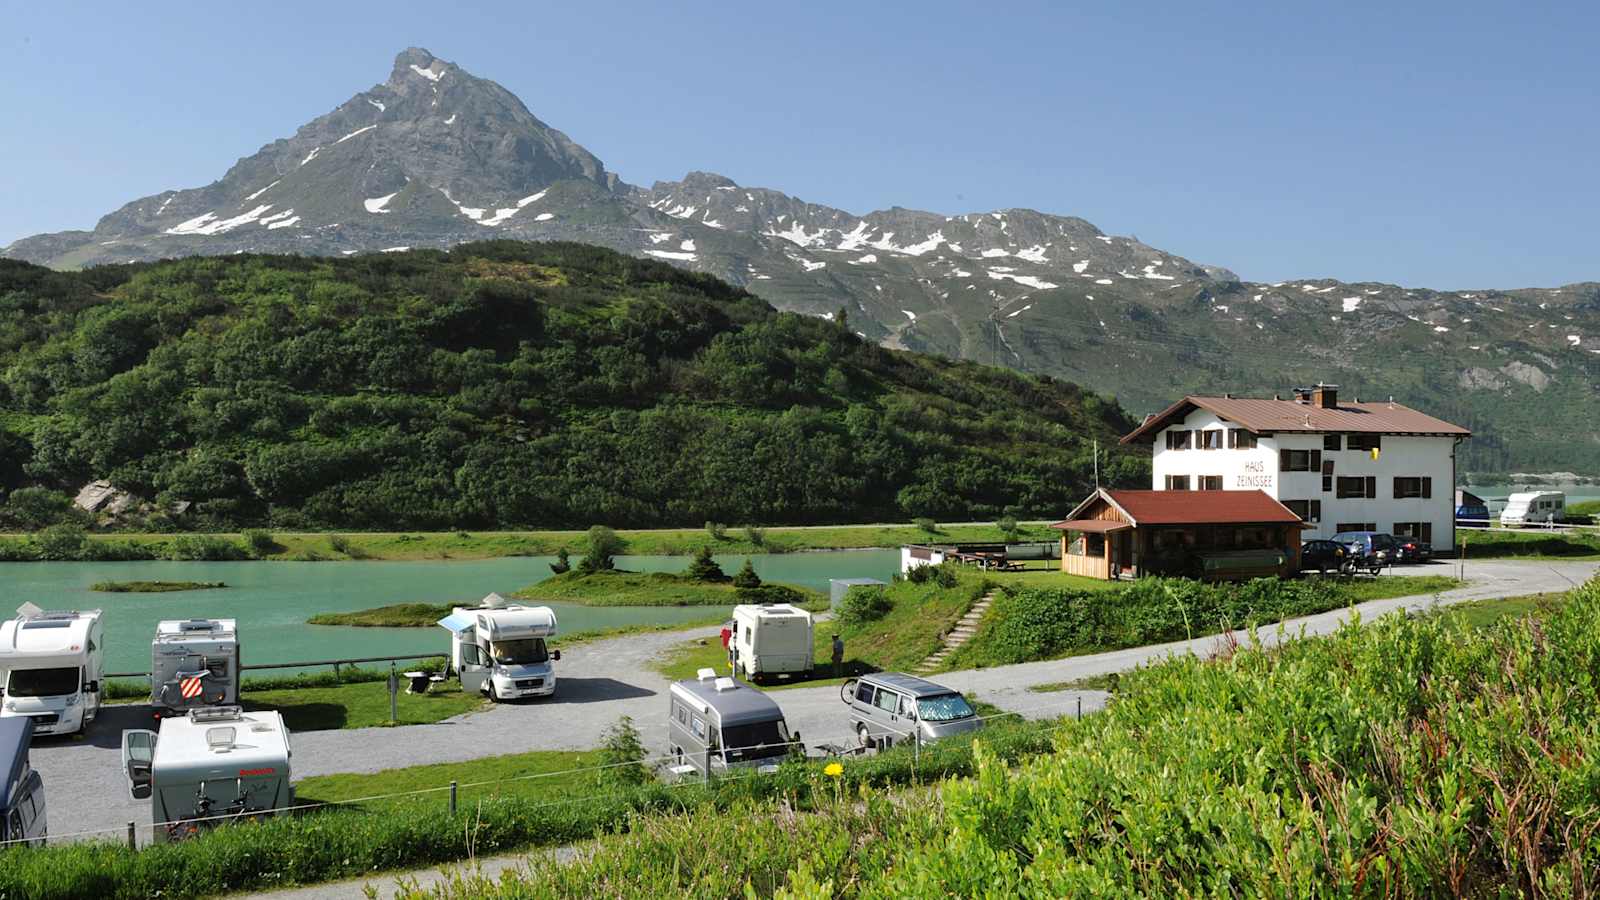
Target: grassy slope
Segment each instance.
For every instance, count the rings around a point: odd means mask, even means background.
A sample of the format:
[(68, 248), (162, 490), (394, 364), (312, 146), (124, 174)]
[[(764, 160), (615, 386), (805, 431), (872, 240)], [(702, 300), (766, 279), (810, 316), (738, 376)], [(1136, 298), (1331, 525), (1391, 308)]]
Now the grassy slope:
[(1600, 559), (1600, 532), (1590, 531), (1559, 534), (1530, 530), (1491, 528), (1487, 530), (1458, 530), (1458, 537), (1465, 542), (1465, 554), (1468, 559), (1500, 558), (1567, 559)]
[[(1432, 594), (1459, 586), (1460, 582), (1446, 576), (1394, 576), (1371, 579), (1349, 579), (1341, 583), (1342, 603), (1351, 604), (1393, 597)], [(995, 657), (990, 641), (1000, 616), (1004, 615), (1005, 604), (996, 602), (988, 611), (973, 638), (946, 659), (945, 669), (950, 670), (985, 667), (1013, 662)], [(1029, 588), (1054, 587), (1081, 589), (1084, 585), (1066, 581), (1052, 582), (1046, 577), (1030, 573), (1016, 580), (1021, 586)], [(1038, 658), (1060, 658), (1119, 649), (1119, 645), (1093, 644), (1067, 648), (1061, 652), (1043, 655)], [(1196, 627), (1195, 636), (1215, 633), (1215, 628)], [(1101, 589), (1115, 587), (1109, 582), (1093, 582), (1095, 587)]]
[(597, 752), (536, 751), (478, 759), (469, 762), (422, 765), (367, 774), (340, 774), (308, 778), (296, 783), (296, 802), (312, 803), (348, 801), (414, 791), (434, 791), (412, 797), (375, 800), (359, 804), (366, 810), (412, 811), (419, 805), (447, 808), (449, 783), (504, 782), (492, 785), (459, 788), (458, 805), (470, 809), (475, 802), (491, 798), (515, 798), (525, 800), (554, 799), (580, 790), (594, 790), (594, 772), (542, 777), (596, 764)]
[(1558, 608), (1566, 596), (1561, 594), (1533, 594), (1520, 596), (1470, 602), (1449, 607), (1444, 614), (1454, 617), (1469, 627), (1476, 628), (1487, 627), (1505, 618), (1520, 618), (1530, 615), (1546, 615)]

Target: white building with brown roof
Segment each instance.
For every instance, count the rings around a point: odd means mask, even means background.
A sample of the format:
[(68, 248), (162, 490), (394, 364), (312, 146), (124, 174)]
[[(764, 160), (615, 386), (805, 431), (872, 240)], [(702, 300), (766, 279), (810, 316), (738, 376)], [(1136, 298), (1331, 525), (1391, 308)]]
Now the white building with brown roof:
[(1339, 402), (1336, 385), (1297, 390), (1292, 399), (1188, 396), (1152, 417), (1122, 439), (1123, 444), (1148, 443), (1153, 446), (1152, 487), (1156, 490), (1262, 490), (1302, 517), (1311, 526), (1304, 539), (1326, 538), (1343, 531), (1375, 530), (1431, 541), (1436, 550), (1454, 550), (1455, 449), (1470, 431), (1393, 402)]

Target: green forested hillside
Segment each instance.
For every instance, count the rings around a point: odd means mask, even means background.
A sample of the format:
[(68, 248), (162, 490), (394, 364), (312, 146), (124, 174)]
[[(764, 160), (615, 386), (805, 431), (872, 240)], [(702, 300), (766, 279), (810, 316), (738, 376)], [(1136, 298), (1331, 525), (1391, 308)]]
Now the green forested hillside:
[(335, 259), (261, 256), (191, 259), (63, 273), (0, 260), (0, 489), (36, 484), (68, 491), (96, 477), (163, 503), (188, 499), (199, 525), (270, 524), (277, 527), (409, 528), (822, 522), (1063, 514), (1091, 485), (1091, 438), (1100, 439), (1104, 481), (1140, 484), (1149, 467), (1112, 440), (1132, 425), (1120, 408), (1069, 383), (876, 347), (838, 321), (777, 313), (755, 297), (712, 278), (582, 245), (491, 242), (453, 249)]

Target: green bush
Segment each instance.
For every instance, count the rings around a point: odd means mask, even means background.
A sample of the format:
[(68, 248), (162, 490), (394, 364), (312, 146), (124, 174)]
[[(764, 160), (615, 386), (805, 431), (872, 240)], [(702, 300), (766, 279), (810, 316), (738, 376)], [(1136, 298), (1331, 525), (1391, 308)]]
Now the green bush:
[(244, 547), (233, 541), (217, 535), (179, 535), (167, 543), (165, 550), (165, 558), (180, 561), (226, 561), (248, 559), (248, 554)]
[(585, 574), (593, 574), (597, 572), (614, 570), (615, 566), (614, 557), (625, 550), (626, 545), (622, 538), (612, 529), (606, 526), (598, 525), (590, 527), (586, 534), (586, 552), (578, 567), (578, 571)]
[(5, 519), (25, 529), (38, 529), (65, 522), (78, 522), (82, 517), (73, 504), (72, 498), (64, 493), (40, 487), (24, 487), (13, 491), (9, 496), (3, 511)]
[(1018, 522), (1014, 517), (1008, 515), (1002, 517), (996, 521), (995, 525), (1002, 535), (1008, 541), (1015, 541), (1020, 533)]
[(933, 519), (928, 517), (918, 517), (913, 520), (913, 525), (921, 531), (931, 536), (937, 536), (940, 532), (937, 522)]
[(81, 525), (70, 523), (63, 523), (48, 526), (34, 535), (33, 540), (38, 549), (39, 558), (46, 560), (75, 560), (81, 557), (88, 540), (85, 530)]
[(563, 546), (558, 551), (556, 557), (556, 562), (550, 564), (550, 568), (553, 573), (558, 575), (566, 573), (571, 570), (570, 556), (567, 548)]
[(720, 542), (727, 539), (726, 526), (721, 523), (711, 521), (707, 521), (704, 526), (707, 533), (713, 542)]
[(757, 547), (764, 547), (766, 542), (766, 532), (764, 528), (758, 527), (750, 524), (743, 529), (748, 542)]
[(631, 717), (624, 715), (605, 730), (601, 737), (601, 745), (598, 763), (601, 767), (596, 773), (597, 783), (603, 786), (632, 786), (646, 783), (651, 777), (650, 771), (644, 764), (647, 754), (640, 734)]
[(848, 590), (835, 611), (836, 617), (841, 624), (859, 624), (880, 620), (892, 610), (893, 603), (883, 586), (857, 585)]
[(732, 581), (733, 586), (740, 589), (750, 589), (759, 588), (763, 582), (755, 571), (751, 560), (747, 557), (739, 571), (733, 576)]
[(797, 606), (804, 604), (808, 598), (803, 592), (790, 586), (779, 584), (762, 584), (755, 587), (740, 587), (735, 592), (735, 596), (739, 603), (768, 605), (775, 604), (789, 604)]
[(710, 550), (709, 546), (702, 546), (693, 558), (684, 573), (686, 577), (699, 582), (720, 582), (727, 581), (728, 577), (714, 559)]
[(242, 534), (245, 544), (251, 555), (257, 558), (264, 558), (285, 549), (275, 540), (274, 534), (262, 529), (245, 529)]

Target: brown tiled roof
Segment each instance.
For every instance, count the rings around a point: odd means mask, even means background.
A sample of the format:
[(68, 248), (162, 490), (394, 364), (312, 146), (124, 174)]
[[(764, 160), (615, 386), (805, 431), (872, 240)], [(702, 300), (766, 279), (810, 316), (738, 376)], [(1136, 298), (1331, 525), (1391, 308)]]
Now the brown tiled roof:
[(1458, 436), (1471, 436), (1469, 430), (1397, 403), (1387, 402), (1338, 403), (1333, 409), (1291, 400), (1220, 397), (1188, 396), (1148, 419), (1135, 430), (1122, 438), (1122, 444), (1153, 440), (1156, 433), (1196, 409), (1205, 409), (1228, 421), (1256, 433), (1307, 432), (1311, 433), (1338, 432)]
[(1123, 512), (1136, 526), (1160, 525), (1301, 523), (1300, 517), (1262, 490), (1198, 491), (1114, 490), (1100, 489), (1076, 508), (1066, 520), (1053, 526), (1065, 530), (1090, 530), (1076, 527), (1081, 521), (1077, 518), (1098, 499), (1104, 500)]

